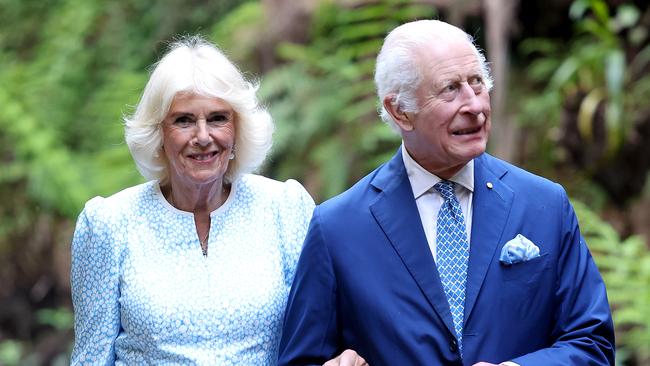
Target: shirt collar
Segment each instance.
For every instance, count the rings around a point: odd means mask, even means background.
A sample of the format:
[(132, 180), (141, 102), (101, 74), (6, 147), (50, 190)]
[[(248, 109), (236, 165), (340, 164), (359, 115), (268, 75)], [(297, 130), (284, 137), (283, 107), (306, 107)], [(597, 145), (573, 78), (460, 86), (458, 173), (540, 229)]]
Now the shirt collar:
[[(437, 183), (442, 179), (426, 170), (413, 159), (402, 144), (401, 146), (403, 162), (412, 188), (415, 199), (417, 199), (432, 188)], [(448, 179), (458, 184), (473, 192), (474, 184), (474, 162), (472, 158), (456, 175)]]

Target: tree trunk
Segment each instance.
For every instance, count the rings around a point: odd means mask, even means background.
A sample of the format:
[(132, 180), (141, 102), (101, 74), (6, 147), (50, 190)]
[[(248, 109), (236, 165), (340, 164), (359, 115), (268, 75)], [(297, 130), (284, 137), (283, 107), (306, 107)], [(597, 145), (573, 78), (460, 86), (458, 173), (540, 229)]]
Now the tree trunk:
[(513, 21), (518, 0), (483, 0), (485, 9), (486, 39), (487, 54), (494, 80), (494, 88), (491, 94), (492, 108), (492, 127), (490, 148), (493, 154), (508, 161), (515, 162), (515, 140), (518, 134), (518, 128), (507, 115), (505, 108), (507, 98), (508, 82), (508, 64), (509, 54), (508, 43), (511, 27)]

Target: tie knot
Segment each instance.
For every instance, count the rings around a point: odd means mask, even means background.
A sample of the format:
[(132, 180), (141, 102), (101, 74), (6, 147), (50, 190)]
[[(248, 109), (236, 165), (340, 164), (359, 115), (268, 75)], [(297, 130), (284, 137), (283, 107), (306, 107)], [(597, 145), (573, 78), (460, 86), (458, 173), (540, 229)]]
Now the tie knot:
[(451, 181), (443, 180), (441, 180), (441, 181), (435, 184), (434, 187), (440, 194), (443, 198), (445, 200), (454, 200), (455, 196), (454, 191), (455, 183)]

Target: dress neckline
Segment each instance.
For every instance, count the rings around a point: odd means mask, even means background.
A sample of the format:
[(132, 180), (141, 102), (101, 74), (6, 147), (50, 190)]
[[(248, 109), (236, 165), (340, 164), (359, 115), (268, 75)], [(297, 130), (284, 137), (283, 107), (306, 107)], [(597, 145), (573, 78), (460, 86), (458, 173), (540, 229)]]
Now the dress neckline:
[[(160, 186), (160, 182), (156, 180), (157, 181), (152, 181), (155, 196), (158, 201), (169, 211), (178, 215), (187, 216), (193, 218), (193, 213), (191, 212), (181, 210), (171, 205), (164, 196)], [(222, 205), (210, 213), (211, 217), (218, 215), (227, 210), (227, 209), (231, 204), (234, 198), (237, 193), (237, 189), (239, 185), (239, 179), (231, 183), (231, 187), (230, 192), (227, 198)]]

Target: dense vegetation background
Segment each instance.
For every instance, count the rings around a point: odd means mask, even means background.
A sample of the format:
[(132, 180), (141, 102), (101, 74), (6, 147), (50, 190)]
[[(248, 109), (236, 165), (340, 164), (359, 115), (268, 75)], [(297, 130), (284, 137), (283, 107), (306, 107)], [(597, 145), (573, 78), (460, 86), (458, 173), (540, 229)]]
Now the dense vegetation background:
[(270, 107), (277, 124), (273, 154), (261, 173), (279, 179), (298, 178), (319, 202), (345, 189), (394, 152), (400, 141), (377, 117), (372, 76), (375, 56), (387, 31), (407, 20), (436, 17), (458, 25), (475, 35), (490, 59), (497, 83), (492, 95), (494, 116), (490, 152), (563, 184), (574, 201), (584, 234), (606, 281), (616, 324), (619, 365), (650, 365), (650, 127), (650, 12), (646, 1), (586, 0), (424, 0), (420, 1), (394, 0), (274, 0), (246, 1), (170, 0), (154, 2), (139, 0), (0, 0), (0, 267), (0, 365), (67, 365), (73, 335), (69, 280), (69, 245), (76, 217), (86, 200), (96, 195), (107, 195), (142, 181), (123, 141), (122, 115), (131, 112), (146, 81), (150, 65), (164, 52), (167, 42), (178, 35), (200, 33), (219, 44), (249, 74), (260, 78), (260, 94)]

